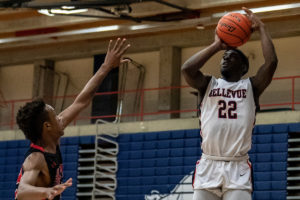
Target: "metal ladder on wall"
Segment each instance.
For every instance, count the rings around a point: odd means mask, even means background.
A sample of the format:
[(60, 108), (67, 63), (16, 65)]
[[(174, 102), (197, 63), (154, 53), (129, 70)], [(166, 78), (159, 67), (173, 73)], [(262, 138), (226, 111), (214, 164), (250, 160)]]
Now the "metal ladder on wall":
[(300, 200), (300, 133), (289, 133), (289, 137), (288, 141), (289, 145), (288, 152), (289, 156), (288, 157), (288, 166), (287, 170), (288, 174), (287, 183), (287, 193), (288, 191), (287, 198), (289, 200), (291, 199), (296, 200)]
[[(116, 113), (117, 117), (116, 118), (115, 123), (119, 123), (121, 121), (121, 115), (125, 113), (126, 114), (131, 113), (129, 114), (141, 112), (140, 111), (140, 101), (141, 95), (142, 93), (140, 92), (143, 88), (144, 79), (146, 70), (144, 66), (136, 62), (130, 58), (127, 57), (125, 58), (130, 60), (130, 63), (126, 62), (119, 69), (120, 71), (119, 84), (120, 82), (118, 91), (120, 92), (118, 98), (118, 104)], [(137, 121), (139, 116), (130, 116), (132, 117), (127, 116), (126, 118), (122, 119), (122, 120)], [(133, 93), (125, 93), (126, 90), (135, 90), (139, 92)], [(128, 80), (132, 80), (131, 81), (131, 83), (128, 83)], [(132, 81), (136, 81), (133, 83)]]
[(117, 142), (112, 139), (118, 137), (119, 131), (118, 124), (111, 127), (115, 128), (111, 128), (109, 133), (104, 134), (100, 134), (100, 124), (114, 124), (103, 120), (99, 119), (96, 122), (96, 127), (97, 133), (95, 137), (95, 144), (84, 147), (79, 152), (80, 157), (79, 159), (78, 176), (78, 180), (77, 189), (78, 187), (77, 197), (78, 199), (105, 200), (115, 200), (115, 191), (117, 187), (116, 173), (118, 169), (117, 155), (119, 151), (119, 147)]
[(118, 125), (112, 127), (117, 127), (111, 129), (111, 132), (104, 135), (100, 134), (100, 130), (99, 124), (103, 123), (106, 124), (113, 124), (103, 120), (99, 119), (96, 121), (97, 129), (97, 134), (95, 140), (95, 153), (94, 168), (93, 187), (92, 196), (92, 200), (101, 199), (110, 199), (115, 200), (115, 191), (117, 187), (116, 173), (118, 169), (117, 155), (119, 151), (119, 147), (117, 142), (112, 139), (118, 137), (119, 131)]

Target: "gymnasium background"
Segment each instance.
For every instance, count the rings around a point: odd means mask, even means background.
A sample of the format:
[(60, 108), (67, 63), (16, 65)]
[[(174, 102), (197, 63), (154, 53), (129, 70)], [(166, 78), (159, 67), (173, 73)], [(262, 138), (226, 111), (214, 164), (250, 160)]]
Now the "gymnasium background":
[[(14, 195), (15, 183), (22, 161), (24, 153), (29, 145), (15, 123), (15, 118), (18, 108), (35, 97), (41, 96), (54, 106), (58, 112), (70, 105), (92, 75), (97, 65), (94, 57), (101, 58), (105, 53), (109, 40), (125, 36), (132, 45), (126, 55), (134, 61), (127, 66), (122, 66), (110, 77), (99, 91), (97, 98), (66, 130), (61, 142), (64, 164), (64, 178), (73, 177), (75, 185), (63, 193), (62, 199), (103, 199), (170, 200), (177, 199), (186, 200), (192, 197), (192, 176), (195, 164), (201, 155), (200, 145), (199, 124), (197, 117), (197, 97), (194, 89), (188, 87), (180, 71), (181, 65), (192, 55), (213, 42), (215, 26), (218, 18), (214, 18), (212, 14), (239, 9), (242, 5), (251, 8), (295, 3), (296, 7), (284, 10), (262, 12), (258, 14), (264, 21), (273, 39), (279, 62), (273, 81), (260, 98), (262, 112), (258, 113), (253, 135), (253, 146), (250, 153), (254, 174), (254, 199), (300, 199), (300, 161), (299, 157), (300, 129), (300, 56), (299, 52), (300, 40), (300, 18), (299, 1), (251, 1), (247, 0), (213, 1), (206, 0), (199, 2), (195, 0), (183, 1), (169, 0), (168, 2), (197, 11), (201, 15), (189, 17), (177, 9), (161, 5), (156, 2), (133, 2), (131, 16), (145, 16), (164, 15), (181, 14), (178, 20), (171, 20), (163, 22), (147, 22), (137, 23), (129, 20), (88, 18), (69, 16), (45, 16), (27, 8), (18, 9), (6, 8), (0, 12), (0, 90), (1, 94), (0, 123), (0, 200), (12, 199)], [(263, 58), (258, 34), (254, 32), (250, 41), (240, 48), (249, 59), (250, 67), (247, 76), (253, 76), (263, 63)], [(222, 51), (209, 60), (203, 69), (204, 73), (220, 77), (219, 68)], [(120, 28), (116, 30), (88, 32), (92, 28), (112, 26), (117, 24)], [(109, 111), (102, 113), (97, 111), (99, 107), (110, 107)], [(93, 10), (88, 10), (89, 14), (101, 15)], [(94, 123), (98, 118), (109, 122)], [(108, 7), (115, 8), (121, 5), (117, 3)], [(116, 88), (125, 92), (116, 94)], [(95, 154), (95, 144), (100, 150)], [(53, 0), (48, 3), (66, 2)], [(78, 34), (77, 30), (89, 30)], [(140, 29), (131, 28), (140, 24)], [(39, 4), (44, 1), (31, 1)]]

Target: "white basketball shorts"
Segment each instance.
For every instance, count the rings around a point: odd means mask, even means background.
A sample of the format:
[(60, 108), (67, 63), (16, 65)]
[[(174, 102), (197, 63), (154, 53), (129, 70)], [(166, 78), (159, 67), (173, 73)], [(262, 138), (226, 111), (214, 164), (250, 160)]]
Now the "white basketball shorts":
[(193, 182), (193, 186), (194, 190), (199, 189), (204, 189), (209, 191), (215, 194), (220, 197), (228, 190), (236, 189), (241, 190), (247, 190), (252, 192), (251, 168), (251, 164), (248, 159), (243, 160), (239, 161), (227, 161), (213, 160), (202, 156), (200, 160), (197, 161), (194, 176)]

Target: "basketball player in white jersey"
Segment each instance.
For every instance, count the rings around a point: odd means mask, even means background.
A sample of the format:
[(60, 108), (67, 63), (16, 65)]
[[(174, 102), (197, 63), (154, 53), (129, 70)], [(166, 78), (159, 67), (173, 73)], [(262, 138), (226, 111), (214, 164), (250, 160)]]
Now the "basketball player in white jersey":
[[(209, 46), (194, 55), (183, 64), (182, 69), (185, 78), (189, 85), (198, 90), (201, 98), (201, 117), (202, 155), (196, 166), (193, 184), (194, 191), (193, 200), (249, 200), (252, 198), (251, 165), (248, 159), (248, 152), (251, 148), (251, 140), (252, 132), (255, 122), (255, 114), (258, 107), (258, 98), (270, 83), (277, 66), (277, 58), (273, 44), (263, 22), (247, 8), (242, 8), (246, 13), (247, 17), (251, 20), (253, 29), (258, 31), (260, 35), (263, 54), (265, 61), (255, 76), (245, 79), (241, 79), (243, 75), (247, 73), (249, 64), (246, 56), (240, 51), (236, 49), (230, 48), (223, 43), (217, 35), (215, 35), (215, 41)], [(226, 50), (221, 61), (221, 70), (222, 78), (216, 79), (215, 77), (204, 75), (199, 69), (204, 66), (207, 60), (221, 50)]]

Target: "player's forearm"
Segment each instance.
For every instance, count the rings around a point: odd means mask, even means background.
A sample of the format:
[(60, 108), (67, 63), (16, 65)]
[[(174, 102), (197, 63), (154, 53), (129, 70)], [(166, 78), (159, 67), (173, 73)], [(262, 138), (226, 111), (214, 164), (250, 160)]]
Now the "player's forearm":
[(262, 49), (266, 65), (271, 67), (276, 68), (278, 62), (275, 50), (273, 43), (269, 34), (266, 30), (264, 25), (262, 25), (259, 27), (259, 31), (261, 39)]
[(102, 82), (109, 72), (110, 70), (111, 69), (107, 66), (102, 65), (98, 71), (96, 73), (88, 82), (80, 93), (75, 100), (75, 103), (81, 104), (85, 106), (89, 105), (89, 104), (93, 98), (98, 88)]
[(21, 185), (19, 185), (17, 196), (17, 199), (20, 200), (37, 200), (46, 199), (47, 197), (47, 189), (49, 188), (41, 187), (36, 187), (31, 185), (25, 184)]
[(182, 67), (182, 72), (184, 73), (191, 74), (195, 74), (199, 69), (203, 67), (206, 62), (216, 53), (220, 50), (219, 45), (216, 44), (216, 41), (209, 46), (194, 55), (185, 62)]

